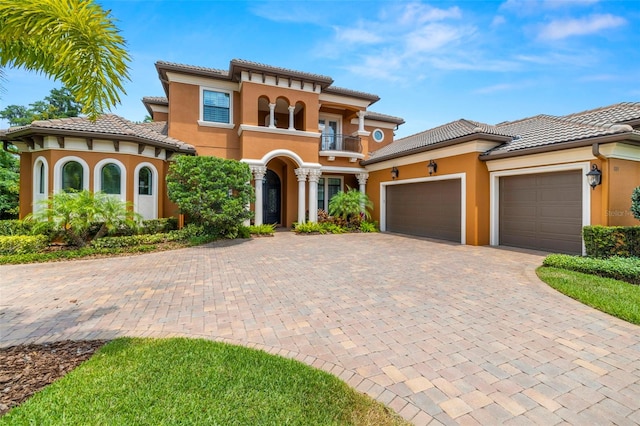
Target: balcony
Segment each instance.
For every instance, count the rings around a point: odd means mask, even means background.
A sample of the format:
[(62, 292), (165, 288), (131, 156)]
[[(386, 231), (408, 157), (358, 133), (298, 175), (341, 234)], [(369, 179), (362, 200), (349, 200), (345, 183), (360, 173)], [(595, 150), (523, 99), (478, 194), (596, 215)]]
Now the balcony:
[(360, 137), (340, 134), (331, 135), (323, 134), (320, 138), (319, 156), (328, 157), (329, 161), (333, 161), (337, 157), (345, 157), (350, 158), (351, 163), (363, 158), (362, 147)]

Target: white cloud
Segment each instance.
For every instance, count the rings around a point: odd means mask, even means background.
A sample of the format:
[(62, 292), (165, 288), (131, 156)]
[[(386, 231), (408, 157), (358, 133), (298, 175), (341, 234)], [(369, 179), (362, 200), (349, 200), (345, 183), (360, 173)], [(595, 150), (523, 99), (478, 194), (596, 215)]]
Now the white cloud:
[(544, 40), (558, 40), (573, 36), (587, 35), (597, 33), (603, 30), (614, 28), (625, 25), (627, 21), (623, 18), (609, 14), (596, 14), (583, 18), (559, 20), (555, 20), (543, 26), (539, 34), (539, 39)]
[(490, 94), (498, 92), (511, 91), (511, 90), (523, 87), (523, 84), (503, 83), (502, 84), (498, 84), (477, 89), (472, 92), (475, 94)]
[(455, 26), (440, 24), (428, 24), (404, 36), (407, 54), (413, 54), (437, 50), (453, 43), (461, 39), (471, 31), (460, 26)]
[(462, 14), (459, 8), (455, 6), (448, 9), (442, 9), (436, 8), (427, 4), (419, 3), (411, 3), (406, 6), (403, 14), (399, 18), (398, 23), (402, 25), (411, 25), (422, 24), (428, 22), (440, 21), (448, 19), (458, 19), (462, 17)]
[(501, 10), (514, 12), (521, 15), (526, 15), (539, 13), (542, 10), (551, 10), (563, 8), (582, 7), (589, 6), (599, 2), (601, 0), (507, 0), (500, 5), (499, 9)]
[(334, 27), (335, 33), (335, 37), (337, 41), (352, 44), (357, 44), (361, 43), (368, 44), (374, 44), (383, 41), (382, 37), (372, 31), (360, 28), (346, 28)]
[(491, 25), (493, 27), (494, 27), (506, 24), (506, 22), (507, 22), (505, 17), (501, 15), (496, 15), (493, 19)]

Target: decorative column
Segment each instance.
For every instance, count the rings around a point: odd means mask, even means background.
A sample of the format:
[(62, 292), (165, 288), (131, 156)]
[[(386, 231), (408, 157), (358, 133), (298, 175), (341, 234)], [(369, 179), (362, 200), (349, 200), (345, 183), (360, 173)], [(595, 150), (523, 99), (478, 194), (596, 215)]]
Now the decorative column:
[(294, 118), (295, 106), (290, 106), (288, 107), (289, 113), (289, 126), (288, 130), (295, 130), (294, 122)]
[(318, 182), (320, 177), (322, 173), (320, 169), (310, 169), (309, 172), (309, 222), (318, 222)]
[(263, 225), (263, 180), (267, 170), (267, 166), (249, 166), (252, 172), (254, 177), (255, 201), (255, 214), (254, 221), (255, 225)]
[(304, 168), (299, 168), (294, 170), (297, 177), (298, 183), (298, 223), (305, 223), (305, 186), (306, 180), (309, 170)]
[(274, 103), (270, 103), (269, 105), (270, 113), (269, 124), (269, 128), (275, 128), (275, 110), (276, 104)]
[[(359, 184), (359, 190), (362, 194), (366, 194), (366, 183), (368, 179), (369, 175), (368, 173), (358, 173), (356, 176), (357, 179)], [(362, 202), (361, 207), (361, 211), (364, 212), (365, 208), (364, 204)]]
[(365, 132), (365, 128), (364, 126), (365, 124), (364, 119), (365, 121), (366, 111), (358, 111), (357, 116), (358, 114), (359, 120), (359, 127), (358, 132)]

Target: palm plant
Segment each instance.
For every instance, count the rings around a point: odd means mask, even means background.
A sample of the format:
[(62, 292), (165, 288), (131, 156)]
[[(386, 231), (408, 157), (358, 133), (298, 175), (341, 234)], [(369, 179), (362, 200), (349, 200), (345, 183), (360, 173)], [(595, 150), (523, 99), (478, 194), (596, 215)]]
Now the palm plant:
[[(61, 231), (74, 246), (82, 247), (92, 240), (113, 232), (121, 227), (126, 226), (136, 228), (142, 217), (130, 210), (130, 203), (125, 203), (109, 195), (100, 192), (95, 193), (85, 190), (78, 192), (61, 192), (53, 195), (50, 199), (39, 201), (40, 208), (30, 218), (41, 223), (52, 223), (55, 230)], [(98, 223), (99, 225), (98, 231), (93, 235), (90, 234)]]
[(370, 214), (369, 210), (373, 209), (373, 204), (370, 200), (367, 195), (355, 189), (349, 188), (347, 192), (341, 191), (334, 195), (329, 202), (329, 213), (333, 216), (337, 216), (347, 222), (352, 221), (357, 218), (358, 222), (361, 217), (370, 218)]
[(0, 67), (15, 67), (41, 72), (62, 82), (83, 106), (83, 111), (91, 120), (120, 102), (120, 92), (124, 93), (123, 82), (129, 79), (127, 62), (131, 60), (124, 47), (125, 42), (108, 13), (92, 0), (1, 0), (0, 5)]

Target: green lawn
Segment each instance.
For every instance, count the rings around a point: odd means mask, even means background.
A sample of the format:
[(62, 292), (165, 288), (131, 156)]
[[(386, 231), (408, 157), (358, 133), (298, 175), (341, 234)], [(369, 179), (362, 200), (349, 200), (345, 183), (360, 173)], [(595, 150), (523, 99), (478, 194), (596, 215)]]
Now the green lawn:
[(384, 406), (357, 392), (336, 377), (296, 361), (271, 355), (261, 351), (199, 339), (144, 339), (122, 338), (108, 343), (89, 360), (0, 419), (0, 425), (49, 424), (84, 425), (345, 425), (353, 424), (388, 425), (403, 425), (408, 424)]
[(539, 267), (537, 271), (538, 277), (558, 291), (589, 306), (634, 324), (640, 325), (640, 286), (617, 280), (553, 267)]

